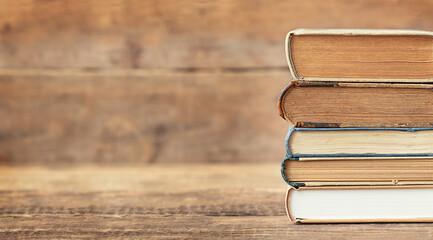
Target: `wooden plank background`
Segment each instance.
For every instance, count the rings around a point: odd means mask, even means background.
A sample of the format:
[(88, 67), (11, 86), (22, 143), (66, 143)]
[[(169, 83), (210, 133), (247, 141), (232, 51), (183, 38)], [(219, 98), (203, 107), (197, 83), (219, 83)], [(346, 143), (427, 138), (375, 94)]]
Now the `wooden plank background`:
[(337, 239), (423, 239), (432, 237), (432, 224), (329, 224), (301, 225), (290, 224), (285, 215), (283, 202), (286, 185), (281, 179), (279, 165), (284, 153), (283, 140), (289, 124), (279, 117), (276, 106), (278, 95), (291, 78), (284, 55), (284, 38), (288, 31), (297, 28), (379, 28), (433, 30), (433, 0), (286, 0), (221, 0), (217, 1), (157, 0), (0, 0), (0, 239), (96, 238), (115, 239), (171, 238), (200, 239), (206, 238)]
[(285, 34), (290, 30), (297, 28), (393, 28), (433, 30), (433, 2), (429, 0), (326, 0), (281, 1), (277, 0), (222, 0), (216, 1), (162, 0), (96, 0), (92, 1), (82, 0), (50, 1), (26, 0), (1, 0), (0, 15), (1, 42), (0, 47), (0, 67), (17, 68), (153, 68), (175, 69), (182, 68), (251, 68), (286, 67), (285, 58), (282, 52)]
[(123, 1), (101, 0), (38, 1), (34, 0), (0, 0), (0, 164), (39, 164), (56, 165), (82, 163), (118, 164), (168, 162), (252, 162), (271, 161), (278, 164), (284, 153), (283, 140), (288, 124), (279, 118), (276, 107), (277, 96), (290, 79), (285, 60), (283, 43), (286, 32), (296, 28), (392, 28), (433, 30), (433, 1), (429, 0), (363, 0), (245, 1), (127, 0)]
[(0, 73), (0, 114), (5, 117), (0, 120), (0, 162), (12, 164), (57, 164), (72, 163), (133, 164), (163, 162), (191, 162), (268, 161), (279, 162), (284, 152), (283, 143), (285, 132), (288, 128), (287, 123), (279, 117), (276, 105), (278, 93), (288, 80), (288, 73), (279, 71), (260, 71), (244, 73), (218, 72), (207, 72), (193, 73), (157, 71), (102, 71), (90, 72), (62, 71), (14, 71)]

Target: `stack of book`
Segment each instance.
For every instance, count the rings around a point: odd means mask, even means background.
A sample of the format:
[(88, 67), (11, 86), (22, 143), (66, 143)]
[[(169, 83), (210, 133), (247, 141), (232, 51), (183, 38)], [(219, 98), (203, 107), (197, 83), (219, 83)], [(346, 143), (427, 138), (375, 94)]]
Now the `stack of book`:
[(286, 208), (289, 219), (294, 222), (433, 222), (433, 33), (421, 31), (385, 30), (308, 30), (300, 29), (288, 33), (286, 43), (286, 53), (293, 80), (282, 92), (278, 106), (281, 116), (292, 124), (285, 140), (286, 155), (281, 168), (283, 178), (289, 185), (286, 198)]

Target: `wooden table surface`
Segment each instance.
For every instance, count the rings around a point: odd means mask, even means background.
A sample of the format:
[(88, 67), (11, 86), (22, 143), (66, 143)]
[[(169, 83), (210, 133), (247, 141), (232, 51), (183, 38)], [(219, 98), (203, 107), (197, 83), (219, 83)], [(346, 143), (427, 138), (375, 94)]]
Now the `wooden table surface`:
[(134, 166), (135, 167), (113, 166), (109, 167), (89, 166), (53, 168), (29, 167), (0, 167), (0, 238), (18, 238), (22, 237), (35, 239), (80, 237), (81, 238), (170, 238), (219, 238), (322, 239), (408, 239), (425, 239), (433, 237), (433, 224), (290, 224), (285, 215), (283, 200), (286, 187), (279, 174), (278, 164), (189, 164), (179, 165), (161, 164)]

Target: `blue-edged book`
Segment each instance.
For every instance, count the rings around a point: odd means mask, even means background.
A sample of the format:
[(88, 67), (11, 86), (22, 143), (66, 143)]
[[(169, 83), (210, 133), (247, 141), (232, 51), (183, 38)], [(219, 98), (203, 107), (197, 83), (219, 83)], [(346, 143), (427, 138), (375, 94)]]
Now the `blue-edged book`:
[(286, 53), (289, 66), (294, 80), (281, 93), (278, 104), (280, 115), (294, 127), (289, 130), (286, 140), (286, 156), (282, 163), (281, 170), (284, 180), (290, 185), (285, 201), (287, 215), (292, 222), (311, 223), (374, 222), (433, 222), (433, 70), (431, 48), (433, 44), (432, 32), (397, 30), (324, 29), (312, 30), (299, 29), (288, 33), (286, 40)]
[(380, 157), (385, 158), (429, 157), (433, 157), (433, 128), (305, 128), (291, 127), (288, 132), (285, 141), (287, 156), (294, 159), (321, 159), (325, 158), (332, 159)]
[(285, 141), (286, 151), (286, 156), (283, 161), (281, 168), (283, 178), (290, 186), (305, 186), (305, 182), (331, 182), (336, 185), (340, 182), (359, 184), (375, 182), (376, 183), (395, 184), (398, 180), (401, 184), (407, 181), (433, 181), (433, 128), (304, 128), (290, 127)]
[(288, 216), (292, 222), (312, 223), (353, 222), (433, 222), (433, 152), (433, 128), (298, 128), (294, 127), (289, 130), (286, 139), (287, 154), (282, 163), (281, 172), (284, 180), (291, 186), (287, 191), (285, 203)]

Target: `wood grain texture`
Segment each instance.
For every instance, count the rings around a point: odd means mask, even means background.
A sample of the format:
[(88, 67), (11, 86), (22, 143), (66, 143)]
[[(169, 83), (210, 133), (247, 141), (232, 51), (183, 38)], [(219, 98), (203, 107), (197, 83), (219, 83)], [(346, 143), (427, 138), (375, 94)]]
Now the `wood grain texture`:
[(433, 2), (429, 0), (405, 0), (401, 1), (387, 0), (359, 0), (351, 1), (341, 0), (319, 1), (312, 0), (300, 1), (257, 0), (251, 1), (236, 0), (206, 1), (168, 0), (164, 1), (152, 0), (148, 1), (132, 0), (119, 1), (113, 0), (96, 0), (92, 1), (80, 0), (50, 1), (24, 0), (0, 0), (0, 68), (167, 68), (263, 68), (286, 67), (283, 46), (284, 37), (288, 31), (298, 28), (377, 28), (433, 30)]
[(75, 71), (3, 70), (0, 75), (0, 162), (11, 164), (67, 164), (90, 163), (124, 164), (129, 163), (176, 162), (243, 162), (278, 161), (284, 155), (283, 140), (287, 124), (279, 118), (276, 106), (278, 94), (286, 83), (290, 73), (285, 71), (222, 72), (218, 71), (186, 73), (182, 72), (148, 71)]
[(0, 237), (5, 238), (30, 238), (35, 239), (58, 238), (103, 238), (107, 239), (122, 238), (138, 239), (147, 238), (228, 238), (241, 239), (245, 238), (326, 239), (350, 238), (355, 239), (423, 239), (431, 237), (433, 224), (307, 224), (301, 225), (291, 224), (285, 215), (284, 206), (285, 183), (281, 179), (278, 168), (273, 164), (259, 164), (175, 165), (155, 164), (157, 165), (115, 167), (87, 166), (70, 168), (12, 167), (0, 167)]

